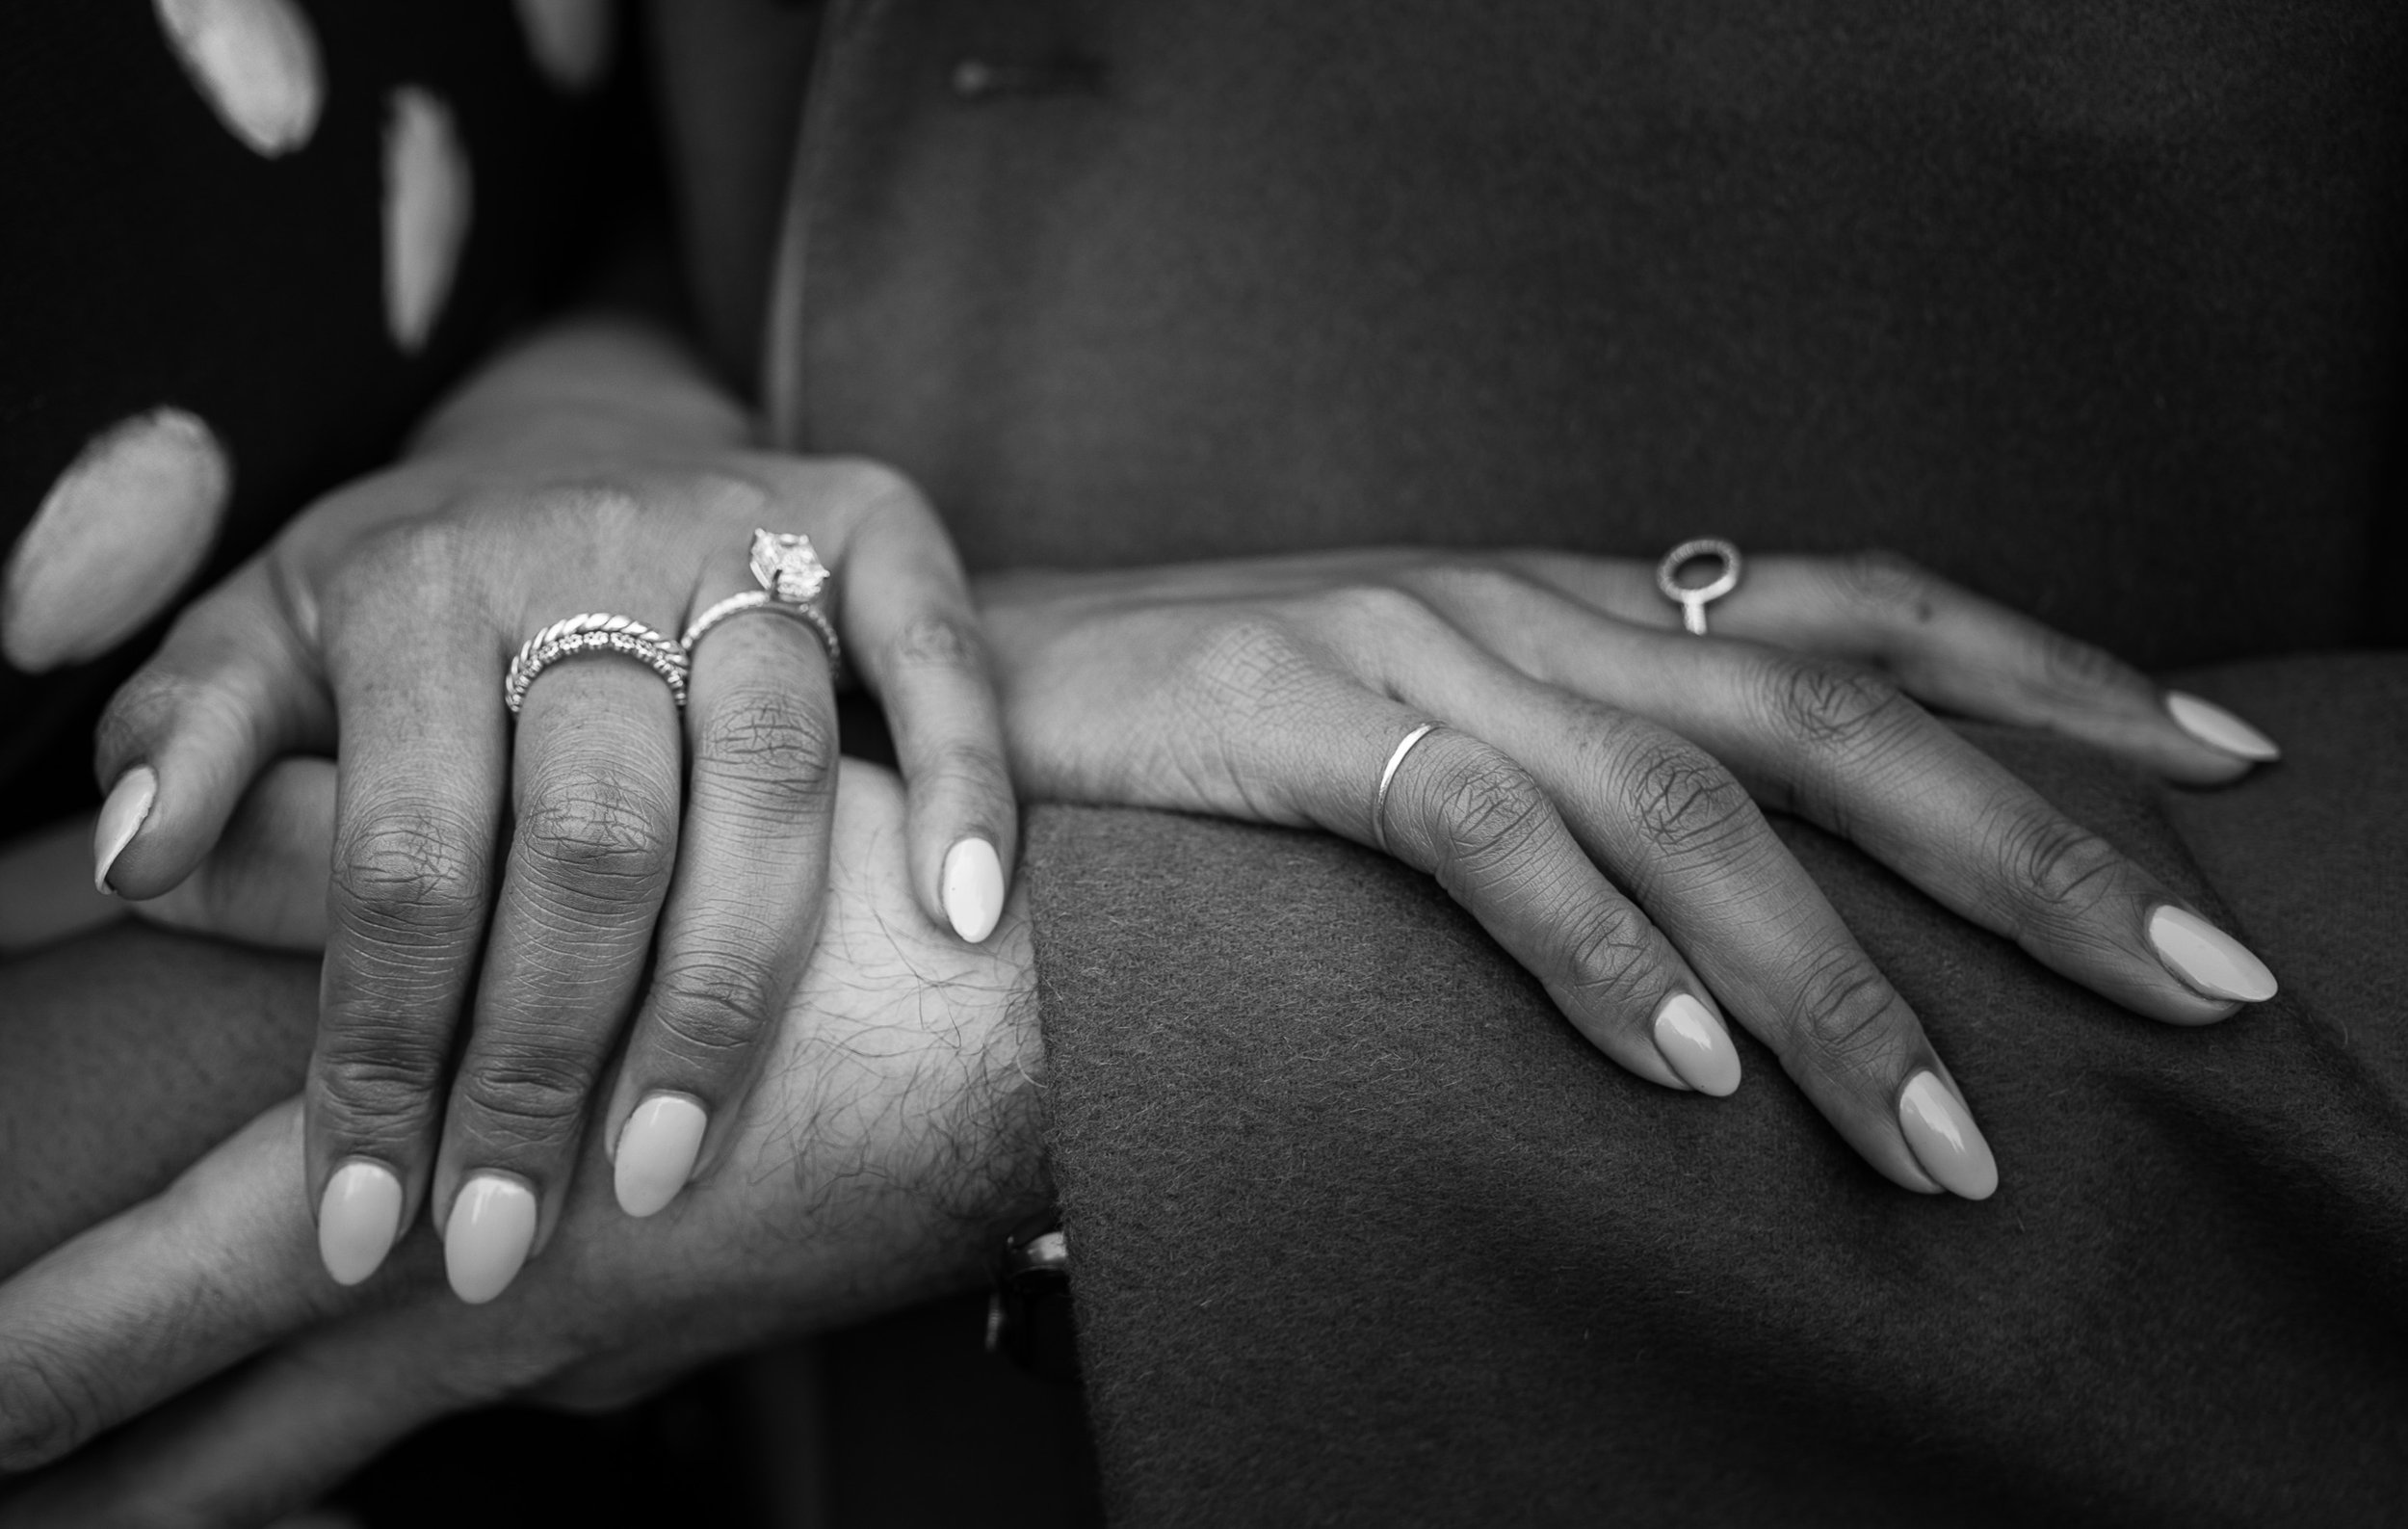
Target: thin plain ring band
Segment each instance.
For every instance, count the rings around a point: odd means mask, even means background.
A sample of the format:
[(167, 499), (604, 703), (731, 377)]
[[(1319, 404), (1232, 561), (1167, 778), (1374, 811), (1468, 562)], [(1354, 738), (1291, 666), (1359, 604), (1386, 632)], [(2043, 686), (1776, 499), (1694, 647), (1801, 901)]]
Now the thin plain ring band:
[(1397, 746), (1388, 759), (1378, 781), (1372, 818), (1376, 845), (1383, 854), (1391, 853), (1384, 826), (1385, 807), (1394, 778), (1406, 756), (1421, 741), (1439, 725), (1435, 723), (1425, 723), (1406, 735)]
[(570, 617), (544, 627), (523, 645), (511, 661), (505, 682), (504, 699), (512, 717), (520, 712), (527, 691), (543, 670), (563, 659), (584, 653), (611, 652), (642, 662), (667, 684), (677, 708), (685, 707), (690, 662), (684, 648), (665, 635), (631, 618), (599, 612)]
[[(1660, 593), (1682, 608), (1684, 628), (1693, 635), (1707, 636), (1706, 606), (1733, 592), (1741, 583), (1744, 560), (1735, 544), (1724, 539), (1711, 537), (1688, 540), (1674, 547), (1659, 564), (1656, 578)], [(1691, 589), (1676, 582), (1679, 569), (1688, 562), (1704, 557), (1715, 558), (1724, 565), (1720, 575), (1705, 584)]]
[(809, 624), (824, 645), (831, 674), (841, 669), (842, 646), (833, 625), (815, 604), (802, 604), (780, 599), (767, 590), (754, 590), (732, 594), (704, 609), (686, 629), (679, 641), (690, 656), (704, 634), (727, 618), (749, 611), (762, 610), (782, 614)]

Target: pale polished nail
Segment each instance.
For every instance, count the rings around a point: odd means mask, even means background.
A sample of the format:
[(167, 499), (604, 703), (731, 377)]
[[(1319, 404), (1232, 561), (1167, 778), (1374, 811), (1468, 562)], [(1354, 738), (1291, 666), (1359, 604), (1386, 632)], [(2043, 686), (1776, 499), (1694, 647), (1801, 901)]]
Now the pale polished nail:
[(1725, 1028), (1701, 1000), (1688, 993), (1674, 993), (1661, 1004), (1653, 1024), (1654, 1042), (1668, 1067), (1695, 1091), (1717, 1096), (1729, 1096), (1741, 1083), (1741, 1066), (1737, 1049)]
[(1967, 1199), (1988, 1199), (1999, 1185), (1995, 1156), (1965, 1107), (1934, 1072), (1916, 1073), (1901, 1093), (1898, 1111), (1903, 1134), (1919, 1165), (1946, 1190)]
[(2274, 741), (2229, 711), (2196, 696), (2179, 691), (2168, 691), (2165, 698), (2165, 708), (2178, 725), (2194, 738), (2221, 751), (2254, 762), (2264, 762), (2280, 759), (2281, 750)]
[(644, 1099), (631, 1115), (621, 1134), (615, 1163), (615, 1193), (623, 1211), (633, 1218), (648, 1217), (669, 1204), (692, 1175), (707, 1127), (708, 1114), (695, 1099), (682, 1094), (659, 1093)]
[(2167, 904), (2151, 912), (2147, 926), (2150, 942), (2165, 964), (2179, 979), (2209, 997), (2255, 1003), (2271, 998), (2278, 990), (2277, 981), (2267, 966), (2245, 947), (2199, 916)]
[(157, 774), (147, 766), (138, 766), (124, 773), (114, 786), (97, 818), (94, 835), (94, 885), (101, 893), (115, 895), (107, 878), (115, 862), (144, 824), (156, 798)]
[(465, 1303), (481, 1304), (498, 1297), (512, 1281), (530, 1253), (537, 1229), (537, 1206), (532, 1188), (516, 1178), (487, 1173), (471, 1176), (459, 1191), (445, 1227), (445, 1252), (448, 1280), (456, 1294)]
[(997, 849), (983, 838), (965, 838), (952, 847), (945, 859), (941, 879), (942, 904), (957, 936), (970, 943), (981, 943), (995, 930), (1003, 909), (1006, 888)]
[(356, 1158), (344, 1164), (330, 1178), (322, 1199), (318, 1226), (322, 1261), (336, 1282), (349, 1286), (364, 1280), (380, 1266), (399, 1235), (404, 1196), (398, 1177), (383, 1165)]

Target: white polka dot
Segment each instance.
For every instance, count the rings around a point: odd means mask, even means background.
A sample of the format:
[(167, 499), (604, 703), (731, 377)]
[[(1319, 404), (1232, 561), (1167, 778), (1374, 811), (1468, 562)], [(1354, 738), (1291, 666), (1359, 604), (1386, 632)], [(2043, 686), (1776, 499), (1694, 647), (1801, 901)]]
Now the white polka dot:
[(393, 92), (385, 139), (385, 297), (389, 332), (404, 353), (421, 350), (440, 315), (469, 226), (472, 192), (470, 169), (448, 107), (427, 91), (410, 85)]
[(613, 41), (613, 11), (611, 0), (516, 0), (516, 8), (530, 52), (542, 71), (557, 87), (573, 92), (596, 85), (608, 68)]
[(232, 474), (227, 453), (205, 423), (184, 409), (164, 408), (122, 421), (92, 438), (53, 486), (13, 550), (0, 584), (0, 649), (16, 669), (32, 673), (98, 657), (160, 614), (199, 568), (216, 538), (229, 495)]
[(155, 0), (157, 13), (179, 60), (227, 128), (262, 156), (275, 157), (301, 147), (311, 137), (325, 102), (324, 73), (314, 32), (293, 0)]

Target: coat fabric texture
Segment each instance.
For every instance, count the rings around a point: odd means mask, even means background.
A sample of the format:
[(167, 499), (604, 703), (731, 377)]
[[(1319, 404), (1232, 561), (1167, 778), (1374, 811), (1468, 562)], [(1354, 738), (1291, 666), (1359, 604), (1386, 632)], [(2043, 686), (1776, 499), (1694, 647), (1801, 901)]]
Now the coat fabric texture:
[(1563, 1025), (1535, 985), (1425, 879), (1334, 839), (1156, 813), (1041, 807), (1029, 828), (1058, 1173), (1108, 1503), (1120, 1522), (2394, 1522), (2408, 1504), (2408, 774), (2406, 661), (2396, 482), (2408, 153), (2408, 13), (2362, 0), (2202, 9), (2149, 0), (1935, 8), (1877, 0), (1560, 3), (895, 0), (829, 9), (797, 154), (765, 388), (786, 440), (893, 460), (927, 486), (979, 566), (1102, 566), (1376, 541), (1552, 546), (1642, 556), (1708, 531), (1759, 550), (1890, 547), (2238, 709), (2286, 743), (2287, 759), (2230, 791), (2172, 792), (2074, 744), (1982, 727), (1977, 742), (2269, 959), (2282, 997), (2206, 1031), (2155, 1026), (2093, 998), (1810, 827), (1780, 830), (1935, 1037), (1997, 1147), (2004, 1187), (1984, 1204), (1903, 1194), (1859, 1164), (1752, 1041), (1736, 1098), (1673, 1095), (1620, 1073)]

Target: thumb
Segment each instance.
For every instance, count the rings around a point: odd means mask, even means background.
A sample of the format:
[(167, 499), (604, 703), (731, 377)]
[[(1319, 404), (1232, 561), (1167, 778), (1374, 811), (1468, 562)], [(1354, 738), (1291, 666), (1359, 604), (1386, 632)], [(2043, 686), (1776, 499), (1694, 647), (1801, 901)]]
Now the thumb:
[(272, 949), (316, 952), (325, 948), (327, 891), (335, 812), (335, 768), (330, 760), (287, 756), (268, 765), (246, 795), (213, 849), (188, 876), (158, 898), (131, 904), (134, 914), (164, 927)]
[(185, 880), (211, 850), (266, 762), (289, 751), (332, 751), (335, 711), (318, 666), (279, 598), (269, 561), (256, 558), (186, 610), (154, 656), (117, 691), (98, 725), (96, 769), (110, 792), (94, 835), (95, 884), (131, 898), (154, 898)]

